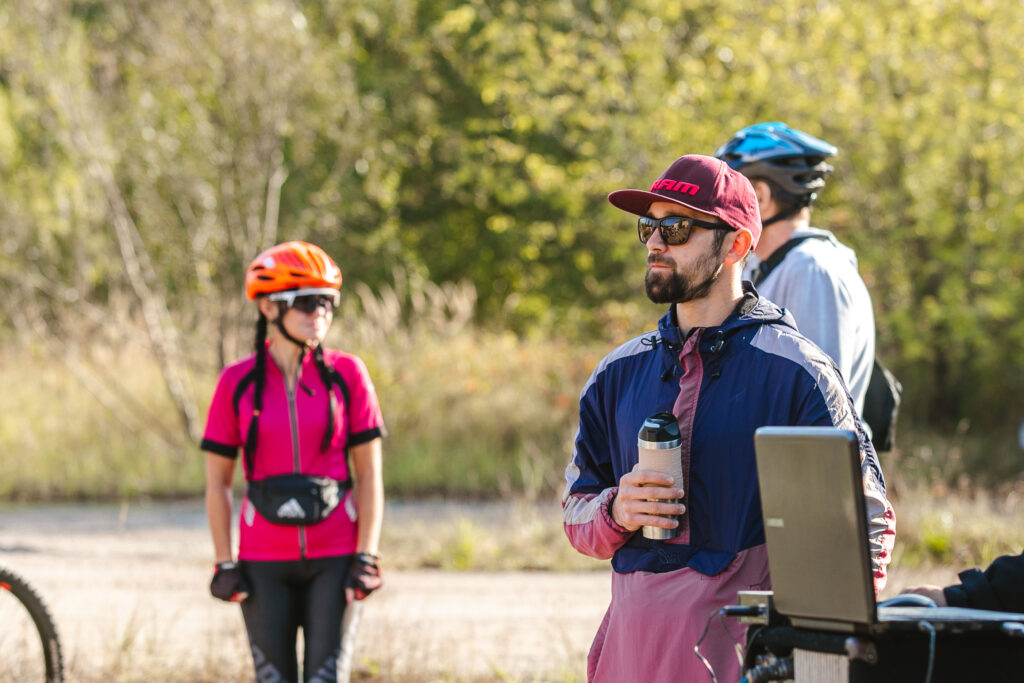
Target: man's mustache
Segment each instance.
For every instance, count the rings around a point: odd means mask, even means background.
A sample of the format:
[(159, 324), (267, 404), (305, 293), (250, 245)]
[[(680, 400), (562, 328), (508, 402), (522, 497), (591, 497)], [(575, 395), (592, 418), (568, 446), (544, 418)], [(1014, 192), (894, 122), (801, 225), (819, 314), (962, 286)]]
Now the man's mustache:
[(648, 256), (647, 263), (648, 267), (655, 265), (667, 266), (674, 269), (676, 265), (673, 259), (668, 257), (652, 254)]

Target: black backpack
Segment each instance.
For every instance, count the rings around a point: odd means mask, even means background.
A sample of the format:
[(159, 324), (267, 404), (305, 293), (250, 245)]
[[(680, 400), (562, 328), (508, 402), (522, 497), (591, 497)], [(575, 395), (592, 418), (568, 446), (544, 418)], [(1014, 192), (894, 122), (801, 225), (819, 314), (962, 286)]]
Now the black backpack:
[(902, 393), (902, 386), (893, 373), (880, 363), (876, 355), (864, 403), (863, 418), (872, 430), (872, 442), (877, 452), (884, 452), (892, 450), (894, 443), (894, 435)]
[[(872, 442), (877, 452), (884, 452), (892, 450), (894, 443), (894, 435), (902, 393), (902, 385), (898, 380), (878, 359), (876, 354), (864, 402), (863, 419), (872, 431)], [(826, 235), (812, 234), (793, 238), (774, 251), (769, 258), (758, 266), (752, 277), (755, 288), (777, 266), (791, 250), (807, 239), (827, 239)]]

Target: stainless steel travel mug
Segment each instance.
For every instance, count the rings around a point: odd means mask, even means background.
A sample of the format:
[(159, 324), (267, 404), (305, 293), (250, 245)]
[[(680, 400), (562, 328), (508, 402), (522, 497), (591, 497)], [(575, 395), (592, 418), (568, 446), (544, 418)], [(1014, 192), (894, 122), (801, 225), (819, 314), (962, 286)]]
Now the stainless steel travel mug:
[[(647, 417), (638, 433), (638, 458), (640, 469), (662, 472), (673, 477), (675, 486), (684, 486), (681, 457), (681, 440), (678, 424), (675, 416), (668, 412), (660, 412)], [(642, 533), (645, 538), (656, 540), (670, 539), (676, 536), (678, 530), (651, 526), (642, 526)], [(671, 503), (680, 503), (682, 499), (647, 499)], [(678, 516), (671, 515), (674, 520)]]

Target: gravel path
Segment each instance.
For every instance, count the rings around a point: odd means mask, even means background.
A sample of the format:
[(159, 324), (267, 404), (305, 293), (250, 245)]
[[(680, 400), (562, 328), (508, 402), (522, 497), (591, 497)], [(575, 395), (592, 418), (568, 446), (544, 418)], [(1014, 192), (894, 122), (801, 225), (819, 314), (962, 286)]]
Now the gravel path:
[[(48, 602), (62, 635), (70, 681), (249, 681), (252, 673), (239, 609), (208, 597), (211, 549), (201, 502), (130, 506), (41, 506), (0, 508), (0, 562), (28, 577)], [(356, 648), (355, 670), (359, 680), (410, 681), (583, 681), (586, 653), (610, 597), (609, 572), (388, 570), (385, 564), (385, 588), (365, 603)], [(944, 584), (954, 581), (954, 570), (893, 571), (884, 598), (905, 586), (924, 582)], [(452, 512), (451, 506), (416, 505), (388, 507), (388, 524), (402, 524)], [(475, 521), (507, 519), (490, 508), (467, 506)]]
[[(210, 573), (210, 546), (201, 502), (121, 507), (111, 506), (53, 506), (0, 509), (0, 562), (29, 578), (48, 602), (62, 635), (71, 680), (248, 680), (250, 676), (242, 619), (236, 607), (210, 599), (206, 588)], [(449, 572), (437, 570), (386, 570), (386, 587), (364, 604), (356, 651), (355, 670), (374, 680), (582, 680), (586, 651), (609, 599), (610, 577), (604, 572)]]

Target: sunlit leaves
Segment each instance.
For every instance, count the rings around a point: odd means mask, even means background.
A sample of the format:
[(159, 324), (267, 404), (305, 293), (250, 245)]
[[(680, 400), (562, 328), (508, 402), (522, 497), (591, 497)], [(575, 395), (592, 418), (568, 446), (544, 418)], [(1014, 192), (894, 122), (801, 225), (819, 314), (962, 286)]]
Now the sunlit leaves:
[[(32, 253), (31, 267), (83, 279), (100, 293), (121, 286), (105, 223), (107, 210), (72, 139), (73, 126), (55, 94), (68, 90), (101, 137), (91, 153), (112, 166), (175, 308), (188, 318), (202, 301), (234, 301), (245, 261), (266, 240), (300, 237), (320, 242), (340, 259), (348, 282), (387, 283), (396, 264), (430, 281), (469, 280), (478, 288), (480, 315), (505, 320), (523, 330), (558, 321), (599, 333), (609, 303), (640, 302), (643, 255), (629, 219), (604, 201), (609, 190), (647, 186), (675, 157), (688, 152), (713, 153), (736, 129), (758, 121), (781, 120), (837, 144), (836, 172), (817, 204), (814, 219), (856, 249), (876, 306), (880, 351), (907, 381), (907, 413), (952, 418), (1024, 384), (1024, 320), (1013, 314), (1024, 295), (1019, 245), (1024, 239), (1024, 125), (1018, 83), (1024, 56), (1024, 12), (1016, 0), (913, 1), (876, 7), (847, 0), (716, 0), (612, 2), (601, 0), (292, 0), (148, 2), (17, 0), (0, 5), (0, 156), (4, 253)], [(998, 402), (999, 419), (1024, 410), (1020, 399)]]

